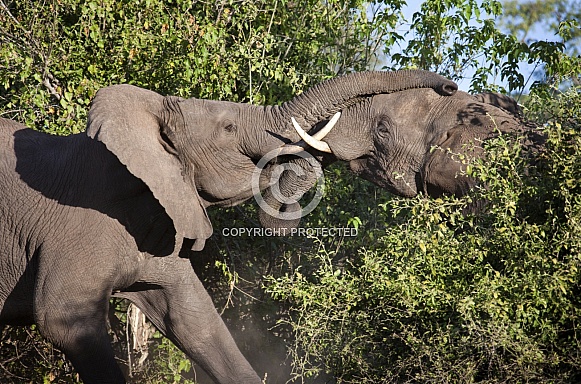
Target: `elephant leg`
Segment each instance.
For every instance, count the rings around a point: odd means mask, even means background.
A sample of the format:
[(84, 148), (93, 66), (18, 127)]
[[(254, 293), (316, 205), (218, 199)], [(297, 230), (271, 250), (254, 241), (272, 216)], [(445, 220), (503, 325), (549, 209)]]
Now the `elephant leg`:
[(239, 350), (226, 326), (216, 310), (210, 297), (195, 273), (189, 258), (166, 257), (149, 259), (141, 277), (137, 285), (115, 295), (129, 299), (141, 309), (152, 323), (167, 337), (199, 365), (216, 383), (223, 384), (233, 383), (260, 384), (262, 381)]
[(85, 384), (100, 383), (125, 383), (125, 378), (116, 362), (107, 329), (108, 295), (102, 290), (98, 290), (93, 286), (77, 284), (74, 288), (65, 284), (55, 287), (53, 283), (50, 287), (42, 287), (41, 292), (35, 300), (35, 317), (41, 334), (48, 339), (64, 352)]

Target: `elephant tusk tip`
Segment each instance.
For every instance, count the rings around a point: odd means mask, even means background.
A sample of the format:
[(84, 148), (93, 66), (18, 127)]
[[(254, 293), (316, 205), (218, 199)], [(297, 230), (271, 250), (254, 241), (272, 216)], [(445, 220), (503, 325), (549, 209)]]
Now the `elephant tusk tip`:
[(336, 113), (333, 116), (325, 126), (320, 131), (313, 135), (313, 138), (320, 141), (328, 134), (338, 121), (341, 115), (340, 111)]

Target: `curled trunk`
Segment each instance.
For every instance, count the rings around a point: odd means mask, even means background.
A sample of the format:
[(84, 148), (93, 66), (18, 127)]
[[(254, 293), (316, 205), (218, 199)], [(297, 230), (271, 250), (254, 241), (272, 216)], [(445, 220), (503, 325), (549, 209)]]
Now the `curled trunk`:
[(392, 72), (384, 72), (378, 71), (357, 73), (346, 75), (325, 81), (312, 87), (305, 92), (280, 106), (281, 116), (290, 128), (291, 117), (295, 118), (302, 127), (308, 128), (329, 117), (340, 110), (356, 103), (362, 99), (376, 94), (391, 93), (414, 88), (431, 88), (443, 95), (452, 95), (459, 89), (454, 82), (436, 73), (420, 70), (403, 70)]
[[(291, 124), (291, 118), (295, 118), (299, 125), (308, 130), (319, 122), (328, 119), (337, 112), (375, 94), (390, 93), (413, 88), (432, 88), (437, 92), (443, 95), (453, 95), (458, 89), (456, 84), (450, 80), (435, 73), (421, 70), (405, 70), (394, 72), (365, 72), (346, 75), (320, 83), (288, 102), (273, 110), (275, 119), (282, 123), (285, 128), (283, 132), (278, 132), (281, 136), (295, 141), (299, 139)], [(278, 229), (289, 229), (298, 226), (300, 219), (286, 213), (299, 211), (300, 207), (297, 202), (281, 201), (280, 194), (273, 193), (270, 187), (264, 193), (264, 201), (279, 213), (275, 215), (270, 215), (263, 210), (260, 214), (260, 220), (262, 225), (267, 228)], [(278, 180), (278, 188), (289, 196), (301, 196), (313, 186), (318, 178), (314, 176), (313, 170), (302, 167), (307, 174), (299, 176), (290, 171), (285, 172)], [(290, 163), (303, 162), (301, 158), (290, 159)], [(288, 220), (289, 215), (294, 218)]]

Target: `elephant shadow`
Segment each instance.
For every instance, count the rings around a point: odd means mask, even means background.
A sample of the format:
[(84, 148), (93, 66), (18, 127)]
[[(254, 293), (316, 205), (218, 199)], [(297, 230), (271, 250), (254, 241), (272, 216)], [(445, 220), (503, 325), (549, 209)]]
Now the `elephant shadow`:
[(130, 172), (104, 144), (88, 137), (83, 133), (66, 136), (55, 136), (29, 129), (22, 129), (14, 132), (14, 150), (16, 161), (15, 171), (28, 188), (24, 187), (22, 193), (23, 204), (34, 204), (36, 222), (49, 221), (54, 225), (63, 227), (55, 230), (74, 230), (79, 242), (88, 240), (80, 235), (97, 237), (107, 231), (120, 230), (113, 221), (122, 225), (126, 233), (134, 239), (139, 251), (156, 256), (166, 256), (174, 253), (176, 232), (172, 221), (146, 184)]

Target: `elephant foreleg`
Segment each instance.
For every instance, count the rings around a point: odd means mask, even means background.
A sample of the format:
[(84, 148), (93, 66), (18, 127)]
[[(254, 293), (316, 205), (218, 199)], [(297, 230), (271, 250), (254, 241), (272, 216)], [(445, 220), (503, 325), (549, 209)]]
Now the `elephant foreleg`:
[(125, 378), (116, 362), (107, 329), (108, 298), (106, 294), (99, 294), (96, 287), (78, 285), (74, 287), (65, 284), (56, 286), (44, 287), (42, 295), (37, 295), (35, 306), (35, 315), (40, 333), (61, 349), (72, 363), (84, 383), (89, 384), (98, 384), (109, 383), (114, 384), (125, 383)]
[(121, 292), (115, 296), (127, 298), (136, 304), (159, 330), (207, 372), (215, 382), (221, 384), (236, 383), (261, 384), (261, 380), (239, 350), (224, 323), (217, 312), (210, 297), (196, 275), (188, 259), (173, 257), (149, 259), (140, 279), (140, 289)]

